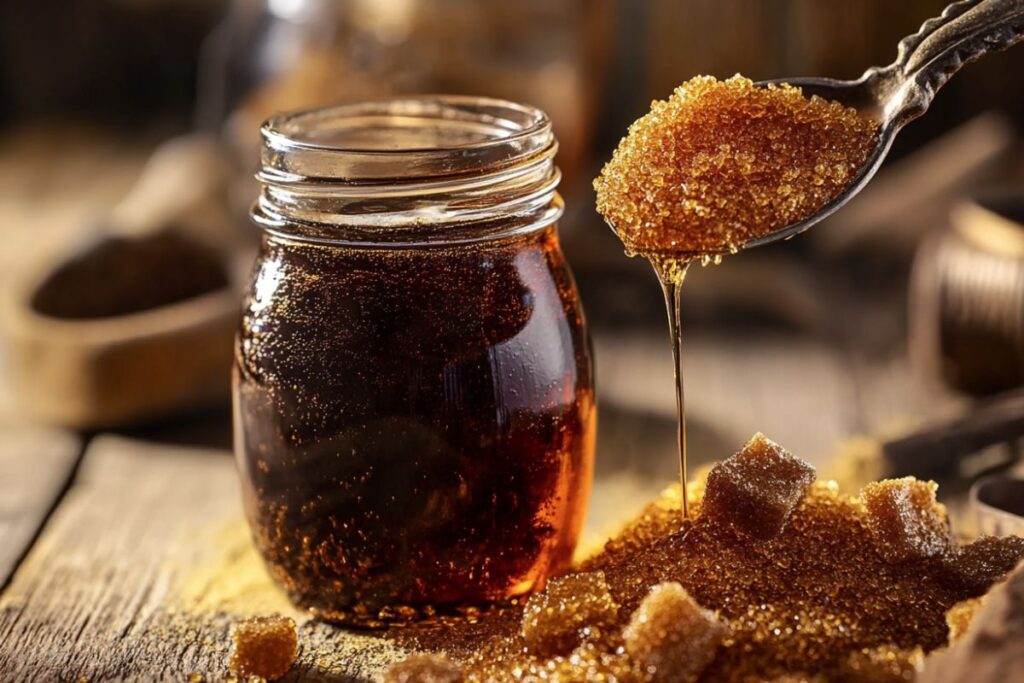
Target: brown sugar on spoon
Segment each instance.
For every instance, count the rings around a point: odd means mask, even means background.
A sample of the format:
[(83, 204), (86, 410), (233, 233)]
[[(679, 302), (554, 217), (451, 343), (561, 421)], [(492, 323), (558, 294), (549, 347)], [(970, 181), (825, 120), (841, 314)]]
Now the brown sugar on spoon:
[(750, 80), (737, 75), (722, 82), (710, 76), (698, 76), (679, 86), (668, 100), (653, 102), (650, 112), (636, 121), (594, 183), (599, 211), (615, 230), (631, 255), (698, 255), (737, 251), (746, 243), (811, 216), (840, 194), (854, 179), (874, 146), (878, 125), (848, 107), (813, 96), (806, 98), (800, 89), (786, 85), (757, 86)]

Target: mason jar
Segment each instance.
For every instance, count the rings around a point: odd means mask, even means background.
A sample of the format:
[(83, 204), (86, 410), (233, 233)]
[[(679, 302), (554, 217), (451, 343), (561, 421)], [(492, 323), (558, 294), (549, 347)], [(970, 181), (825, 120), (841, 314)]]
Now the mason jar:
[(564, 208), (557, 192), (556, 141), (544, 112), (511, 102), (467, 97), (439, 96), (371, 102), (272, 117), (262, 126), (261, 191), (251, 215), (263, 229), (262, 245), (243, 306), (234, 373), (234, 434), (245, 508), (255, 542), (273, 576), (295, 603), (327, 619), (368, 625), (420, 618), (529, 593), (568, 565), (579, 535), (591, 485), (596, 422), (591, 350), (578, 294), (559, 244), (556, 224)]

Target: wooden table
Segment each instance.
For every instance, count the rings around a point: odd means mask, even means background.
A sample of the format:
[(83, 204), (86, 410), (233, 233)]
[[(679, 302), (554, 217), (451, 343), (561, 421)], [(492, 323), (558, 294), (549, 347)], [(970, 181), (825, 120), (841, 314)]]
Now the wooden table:
[(363, 680), (400, 653), (388, 643), (304, 619), (270, 583), (248, 539), (240, 511), (232, 461), (226, 452), (161, 446), (107, 436), (94, 439), (79, 460), (78, 444), (59, 435), (40, 433), (22, 443), (28, 451), (0, 453), (6, 491), (12, 486), (23, 492), (13, 502), (24, 505), (24, 513), (5, 517), (1, 533), (6, 585), (0, 601), (0, 678), (6, 681), (107, 680), (187, 680), (196, 673), (211, 681), (225, 677), (230, 624), (241, 615), (276, 612), (294, 615), (301, 624), (302, 657), (290, 676), (292, 680), (337, 681)]

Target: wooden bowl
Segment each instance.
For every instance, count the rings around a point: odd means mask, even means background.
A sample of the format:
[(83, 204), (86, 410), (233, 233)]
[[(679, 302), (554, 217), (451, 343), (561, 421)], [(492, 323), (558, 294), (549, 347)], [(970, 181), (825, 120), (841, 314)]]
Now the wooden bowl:
[[(52, 260), (17, 278), (0, 293), (0, 326), (6, 338), (7, 356), (17, 404), (31, 417), (71, 428), (92, 429), (128, 424), (228, 399), (234, 336), (239, 309), (239, 297), (228, 282), (217, 288), (162, 305), (116, 314), (75, 317), (55, 315), (40, 309), (39, 292), (48, 286), (54, 272)], [(65, 292), (76, 287), (65, 285)]]

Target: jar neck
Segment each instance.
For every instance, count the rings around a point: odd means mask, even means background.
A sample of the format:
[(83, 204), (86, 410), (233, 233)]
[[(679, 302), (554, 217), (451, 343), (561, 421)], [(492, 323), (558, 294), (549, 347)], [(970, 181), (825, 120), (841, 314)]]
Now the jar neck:
[(504, 101), (481, 98), (437, 96), (341, 106), (275, 117), (264, 123), (259, 196), (251, 212), (255, 221), (269, 231), (304, 240), (391, 246), (428, 243), (449, 244), (488, 240), (540, 230), (556, 221), (564, 209), (556, 190), (561, 175), (554, 162), (557, 146), (547, 115), (536, 109)]

